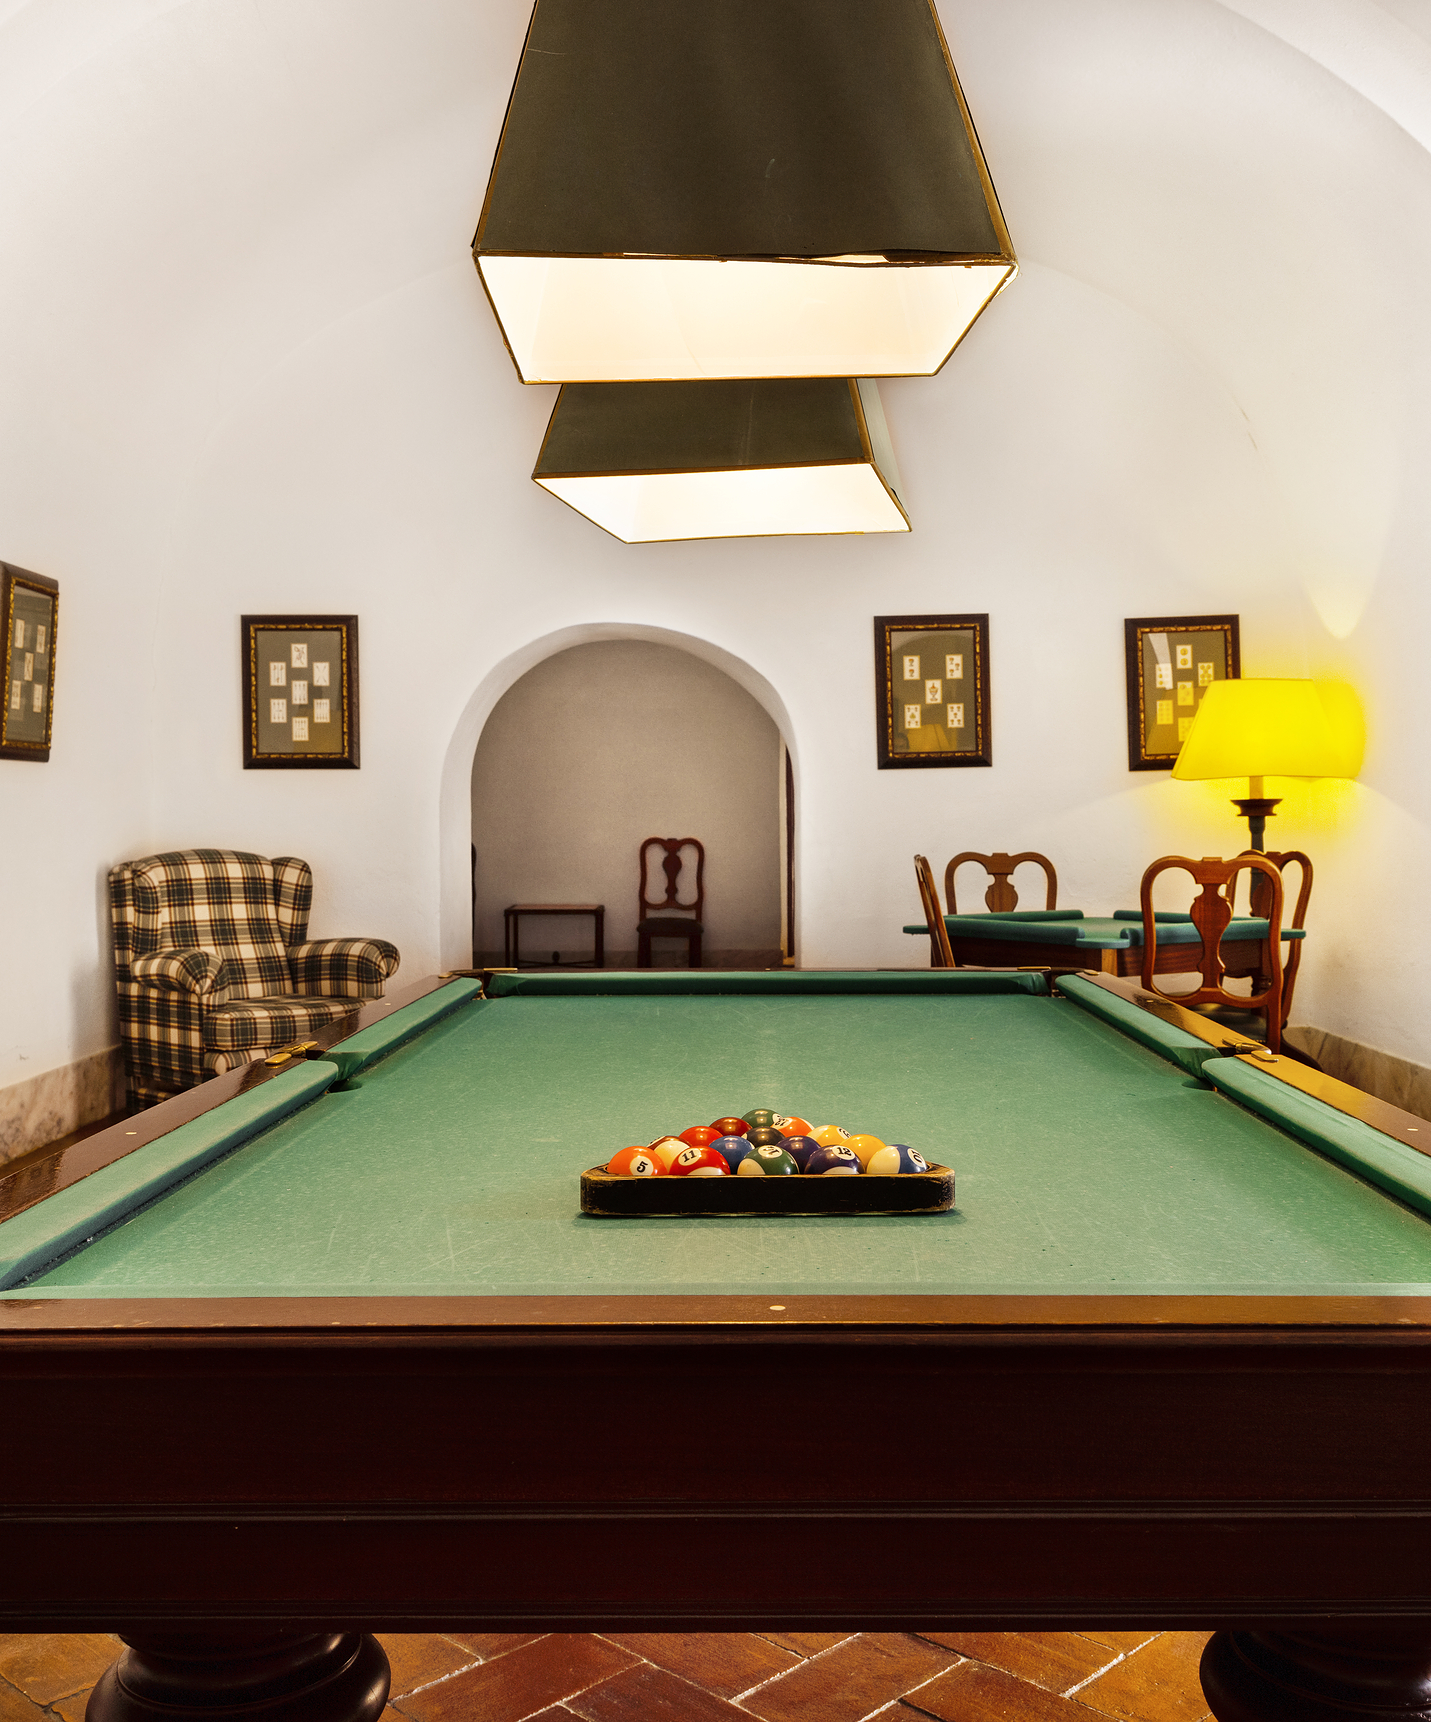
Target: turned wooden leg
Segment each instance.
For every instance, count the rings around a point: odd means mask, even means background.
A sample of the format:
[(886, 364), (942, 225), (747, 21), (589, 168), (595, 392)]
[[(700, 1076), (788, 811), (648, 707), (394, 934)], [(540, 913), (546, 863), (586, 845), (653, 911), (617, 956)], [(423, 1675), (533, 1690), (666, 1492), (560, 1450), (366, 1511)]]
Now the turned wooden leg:
[(1424, 1625), (1400, 1631), (1369, 1631), (1326, 1634), (1219, 1632), (1206, 1645), (1200, 1667), (1205, 1698), (1218, 1722), (1431, 1722), (1431, 1631)]
[(369, 1633), (215, 1632), (210, 1634), (147, 1634), (140, 1638), (123, 1636), (128, 1649), (103, 1675), (89, 1698), (85, 1722), (217, 1722), (221, 1715), (225, 1722), (376, 1722), (386, 1703), (391, 1675), (384, 1650)]

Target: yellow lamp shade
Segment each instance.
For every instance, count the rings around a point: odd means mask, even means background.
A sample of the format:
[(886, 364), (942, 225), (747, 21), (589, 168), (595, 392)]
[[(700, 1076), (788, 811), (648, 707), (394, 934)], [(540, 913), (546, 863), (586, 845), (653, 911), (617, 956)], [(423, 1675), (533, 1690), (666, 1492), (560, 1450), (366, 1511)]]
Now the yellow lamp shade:
[(1244, 678), (1216, 682), (1208, 688), (1172, 771), (1179, 780), (1278, 777), (1355, 777), (1360, 772), (1364, 747), (1364, 727), (1357, 695), (1345, 685), (1286, 678)]

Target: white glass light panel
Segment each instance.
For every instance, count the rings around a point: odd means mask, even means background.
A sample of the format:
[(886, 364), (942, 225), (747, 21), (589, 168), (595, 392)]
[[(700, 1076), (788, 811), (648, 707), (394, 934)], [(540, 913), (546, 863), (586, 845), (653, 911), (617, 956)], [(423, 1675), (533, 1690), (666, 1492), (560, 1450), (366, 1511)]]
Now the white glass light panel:
[(627, 543), (678, 539), (770, 535), (908, 532), (909, 523), (874, 468), (868, 464), (844, 464), (740, 470), (536, 478), (538, 483), (616, 537)]
[(482, 256), (477, 263), (519, 372), (524, 382), (694, 379), (779, 376), (928, 375), (937, 371), (986, 305), (1017, 271), (1013, 262), (898, 265), (879, 260), (851, 264), (634, 258)]

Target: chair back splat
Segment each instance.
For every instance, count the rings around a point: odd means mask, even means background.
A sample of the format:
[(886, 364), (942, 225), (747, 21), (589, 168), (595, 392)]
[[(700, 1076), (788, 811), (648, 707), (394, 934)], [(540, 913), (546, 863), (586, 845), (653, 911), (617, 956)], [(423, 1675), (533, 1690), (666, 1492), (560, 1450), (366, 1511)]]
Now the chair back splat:
[(917, 853), (914, 857), (916, 878), (930, 939), (930, 966), (934, 968), (951, 968), (956, 966), (947, 930), (940, 907), (931, 866), (926, 857)]
[[(639, 848), (638, 925), (637, 967), (652, 967), (652, 938), (678, 938), (687, 940), (689, 967), (701, 968), (704, 906), (704, 845), (693, 837), (670, 838), (648, 837)], [(694, 890), (688, 901), (681, 901), (682, 874), (686, 873), (686, 885), (690, 890), (688, 865), (685, 852), (690, 850), (694, 858)], [(658, 851), (665, 851), (658, 866), (665, 877), (665, 895), (655, 896), (661, 880), (653, 878), (652, 858)]]
[(945, 896), (950, 916), (957, 914), (955, 886), (955, 875), (958, 867), (967, 862), (976, 862), (982, 865), (993, 880), (985, 894), (985, 903), (990, 912), (1011, 912), (1017, 908), (1018, 892), (1010, 876), (1019, 864), (1030, 863), (1041, 866), (1046, 877), (1046, 908), (1051, 911), (1057, 907), (1057, 875), (1052, 863), (1042, 854), (1034, 852), (984, 854), (967, 850), (955, 856), (948, 864), (945, 871)]
[[(1279, 868), (1259, 852), (1248, 851), (1228, 861), (1216, 857), (1192, 858), (1168, 855), (1153, 863), (1144, 873), (1140, 893), (1143, 927), (1143, 989), (1183, 1005), (1210, 1003), (1263, 1013), (1267, 1026), (1267, 1048), (1274, 1054), (1280, 1051), (1283, 979), (1281, 948), (1283, 885)], [(1157, 926), (1152, 900), (1153, 883), (1162, 873), (1174, 870), (1186, 871), (1201, 888), (1189, 911), (1201, 941), (1201, 984), (1195, 991), (1174, 994), (1156, 986)], [(1222, 983), (1227, 972), (1220, 951), (1221, 940), (1232, 918), (1237, 876), (1244, 871), (1254, 874), (1254, 902), (1260, 904), (1268, 925), (1255, 984), (1263, 983), (1250, 997), (1229, 992)]]

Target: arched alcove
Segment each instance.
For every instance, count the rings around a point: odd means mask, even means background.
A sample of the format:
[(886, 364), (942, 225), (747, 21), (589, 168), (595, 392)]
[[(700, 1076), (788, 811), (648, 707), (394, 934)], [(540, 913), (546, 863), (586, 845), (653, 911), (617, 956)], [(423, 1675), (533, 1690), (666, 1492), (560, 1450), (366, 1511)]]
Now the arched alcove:
[[(788, 888), (789, 847), (780, 785), (797, 795), (798, 756), (785, 703), (769, 681), (742, 659), (704, 639), (642, 623), (580, 624), (530, 642), (498, 663), (474, 691), (449, 741), (441, 792), (443, 961), (464, 967), (472, 955), (471, 844), (478, 847), (483, 951), (501, 953), (501, 907), (516, 900), (606, 901), (608, 963), (634, 949), (637, 845), (648, 835), (698, 835), (707, 848), (707, 950), (718, 961), (780, 960), (782, 910), (795, 910)], [(473, 796), (482, 745), (492, 724), (495, 771), (480, 807)], [(684, 778), (690, 796), (660, 802), (663, 771), (668, 785)], [(563, 833), (549, 860), (534, 852), (554, 831)], [(607, 856), (581, 872), (583, 847)], [(564, 781), (573, 785), (564, 808), (553, 797)], [(573, 810), (574, 800), (588, 809), (584, 831)], [(500, 822), (506, 829), (489, 843), (483, 833)]]

